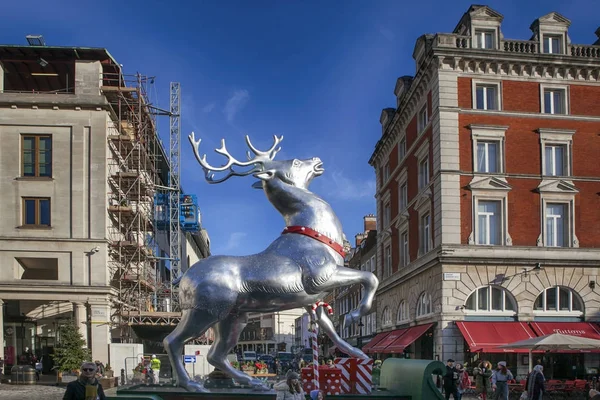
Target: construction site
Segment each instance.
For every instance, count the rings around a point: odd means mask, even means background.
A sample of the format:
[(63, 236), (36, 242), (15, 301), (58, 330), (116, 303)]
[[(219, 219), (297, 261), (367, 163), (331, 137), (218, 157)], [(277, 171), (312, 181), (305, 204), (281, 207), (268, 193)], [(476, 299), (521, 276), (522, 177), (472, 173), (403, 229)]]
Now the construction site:
[[(210, 255), (210, 240), (202, 225), (197, 196), (183, 191), (181, 184), (181, 86), (177, 81), (169, 83), (169, 107), (160, 108), (158, 100), (149, 96), (157, 77), (140, 74), (126, 75), (117, 61), (105, 49), (46, 46), (42, 36), (27, 36), (28, 45), (0, 45), (0, 133), (3, 139), (0, 149), (3, 185), (0, 203), (4, 211), (0, 231), (0, 262), (16, 266), (0, 272), (0, 298), (4, 306), (0, 314), (1, 338), (4, 344), (0, 354), (8, 365), (16, 364), (20, 357), (32, 355), (47, 362), (43, 369), (51, 368), (50, 355), (57, 339), (57, 330), (61, 324), (74, 319), (92, 351), (92, 357), (108, 364), (110, 343), (141, 343), (154, 350), (180, 319), (175, 281), (190, 265)], [(158, 126), (169, 127), (163, 145)], [(200, 343), (209, 344), (210, 337), (202, 337)]]

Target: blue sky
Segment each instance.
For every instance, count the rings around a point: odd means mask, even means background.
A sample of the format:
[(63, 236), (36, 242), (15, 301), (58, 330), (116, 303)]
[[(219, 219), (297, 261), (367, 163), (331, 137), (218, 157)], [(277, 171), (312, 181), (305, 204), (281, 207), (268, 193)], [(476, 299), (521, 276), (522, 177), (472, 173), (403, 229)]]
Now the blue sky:
[[(416, 38), (424, 33), (451, 32), (471, 1), (402, 2), (391, 0), (304, 1), (296, 0), (179, 1), (137, 0), (92, 2), (55, 0), (35, 1), (4, 3), (0, 42), (7, 44), (25, 44), (25, 34), (43, 34), (48, 45), (104, 47), (123, 65), (126, 73), (138, 72), (158, 77), (150, 93), (152, 102), (168, 109), (170, 80), (182, 82), (182, 182), (186, 191), (198, 195), (203, 215), (203, 224), (211, 238), (213, 254), (247, 254), (263, 250), (281, 231), (284, 225), (280, 216), (270, 205), (261, 191), (251, 188), (252, 178), (234, 178), (218, 186), (205, 183), (186, 137), (192, 130), (203, 139), (202, 148), (214, 165), (221, 161), (213, 151), (224, 137), (231, 152), (242, 158), (245, 153), (244, 135), (249, 134), (256, 146), (269, 147), (274, 133), (285, 135), (278, 159), (320, 156), (327, 171), (310, 188), (330, 202), (340, 217), (349, 240), (362, 230), (362, 215), (375, 212), (375, 189), (374, 172), (367, 162), (381, 133), (379, 118), (381, 109), (395, 104), (393, 90), (397, 76), (415, 73), (412, 52)], [(506, 38), (529, 39), (531, 21), (547, 13), (556, 10), (571, 20), (570, 37), (574, 43), (594, 43), (597, 24), (597, 0), (545, 1), (504, 1), (483, 2), (504, 15), (503, 32)], [(168, 144), (168, 119), (160, 123), (162, 139)]]

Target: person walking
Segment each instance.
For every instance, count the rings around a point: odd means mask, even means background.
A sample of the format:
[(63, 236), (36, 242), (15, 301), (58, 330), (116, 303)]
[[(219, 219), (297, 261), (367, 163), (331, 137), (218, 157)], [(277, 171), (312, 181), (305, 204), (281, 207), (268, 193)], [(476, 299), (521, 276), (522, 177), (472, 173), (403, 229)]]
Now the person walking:
[(81, 366), (81, 373), (78, 379), (69, 383), (62, 400), (107, 400), (101, 384), (98, 381), (96, 377), (97, 367), (95, 363), (91, 362), (84, 362)]
[(277, 394), (276, 400), (305, 400), (305, 395), (299, 381), (299, 376), (295, 371), (289, 370), (286, 375), (286, 380), (278, 383), (273, 386)]
[(487, 361), (483, 360), (478, 366), (473, 369), (473, 375), (475, 380), (476, 388), (476, 392), (480, 395), (482, 400), (486, 400), (491, 387), (492, 365)]
[(445, 399), (449, 400), (451, 394), (453, 397), (453, 399), (458, 400), (460, 399), (458, 392), (458, 372), (454, 365), (454, 359), (448, 359), (447, 361), (446, 372), (444, 376), (444, 383)]
[(150, 368), (152, 369), (153, 379), (153, 383), (158, 385), (159, 381), (159, 376), (161, 364), (161, 362), (157, 357), (154, 353), (150, 361)]
[(467, 389), (471, 388), (471, 380), (468, 373), (461, 363), (456, 363), (456, 369), (458, 372), (458, 395), (459, 395), (458, 399), (460, 400)]
[(545, 378), (543, 372), (543, 365), (536, 365), (528, 376), (526, 383), (525, 389), (527, 393), (527, 400), (541, 400), (543, 395), (545, 392)]
[(508, 381), (514, 379), (513, 375), (510, 370), (507, 369), (506, 361), (501, 361), (497, 364), (497, 368), (492, 374), (492, 389), (494, 392), (493, 400), (508, 400), (509, 393), (508, 386)]

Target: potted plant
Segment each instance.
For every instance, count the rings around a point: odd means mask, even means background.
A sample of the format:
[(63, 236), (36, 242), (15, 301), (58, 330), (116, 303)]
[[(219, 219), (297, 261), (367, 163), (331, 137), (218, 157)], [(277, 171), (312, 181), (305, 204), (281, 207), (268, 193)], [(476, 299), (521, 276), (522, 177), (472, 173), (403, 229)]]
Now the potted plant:
[(255, 366), (255, 374), (267, 374), (268, 372), (268, 368), (266, 364), (262, 362), (258, 361), (257, 361), (254, 366)]
[(233, 361), (229, 363), (234, 367), (232, 368), (234, 368), (239, 370), (240, 366), (240, 363), (236, 361)]
[(242, 365), (242, 371), (247, 373), (252, 372), (254, 372), (254, 365), (250, 362), (248, 361)]
[(86, 346), (85, 340), (79, 331), (77, 326), (73, 322), (69, 322), (59, 327), (59, 340), (54, 349), (54, 352), (51, 356), (55, 365), (54, 369), (57, 371), (57, 383), (62, 383), (62, 374), (65, 372), (72, 372), (78, 375), (81, 364), (86, 360), (90, 360), (90, 351)]

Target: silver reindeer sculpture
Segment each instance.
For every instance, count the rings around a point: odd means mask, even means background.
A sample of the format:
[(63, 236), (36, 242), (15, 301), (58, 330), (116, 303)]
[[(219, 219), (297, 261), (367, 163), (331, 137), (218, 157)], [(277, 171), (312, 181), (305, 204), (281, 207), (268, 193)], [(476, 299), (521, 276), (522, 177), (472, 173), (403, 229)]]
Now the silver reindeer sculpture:
[[(182, 276), (179, 286), (179, 296), (182, 315), (180, 323), (163, 341), (175, 373), (177, 385), (189, 391), (207, 391), (201, 385), (190, 380), (181, 359), (184, 343), (200, 336), (213, 327), (215, 340), (207, 355), (208, 362), (239, 383), (259, 390), (268, 389), (261, 380), (252, 377), (232, 367), (226, 356), (237, 344), (239, 336), (246, 325), (248, 313), (268, 313), (303, 307), (310, 313), (312, 305), (333, 289), (361, 283), (364, 294), (357, 307), (345, 316), (344, 326), (359, 322), (370, 310), (379, 282), (373, 273), (344, 267), (343, 238), (342, 225), (329, 204), (307, 189), (312, 179), (323, 174), (323, 162), (318, 158), (274, 161), (283, 137), (274, 136), (274, 145), (267, 151), (258, 151), (246, 135), (246, 142), (249, 148), (247, 161), (238, 161), (228, 151), (223, 140), (216, 152), (228, 158), (221, 167), (212, 167), (199, 152), (200, 139), (196, 141), (193, 132), (189, 137), (196, 157), (203, 169), (208, 183), (216, 184), (235, 176), (251, 175), (260, 180), (252, 186), (263, 190), (268, 199), (284, 218), (286, 227), (280, 236), (263, 252), (247, 256), (211, 256), (196, 263)], [(320, 307), (317, 311), (317, 322), (322, 332), (328, 335), (340, 350), (354, 357), (368, 358), (362, 351), (349, 345), (338, 336), (331, 321)], [(214, 173), (223, 173), (224, 177), (216, 178)]]

